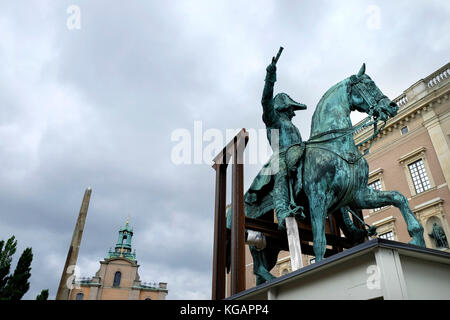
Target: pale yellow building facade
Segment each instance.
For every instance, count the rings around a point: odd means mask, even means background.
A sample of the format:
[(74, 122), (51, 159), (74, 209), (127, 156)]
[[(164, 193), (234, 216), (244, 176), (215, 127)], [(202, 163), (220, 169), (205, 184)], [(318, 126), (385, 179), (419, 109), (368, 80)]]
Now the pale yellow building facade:
[[(366, 158), (369, 164), (369, 186), (381, 190), (395, 190), (399, 191), (408, 198), (410, 207), (424, 228), (424, 236), (427, 248), (448, 250), (448, 248), (437, 246), (432, 234), (434, 222), (439, 226), (448, 238), (450, 234), (448, 213), (450, 212), (450, 107), (450, 63), (447, 64), (425, 78), (416, 82), (394, 100), (399, 106), (399, 112), (395, 117), (389, 120), (380, 135), (375, 139)], [(405, 222), (398, 209), (391, 206), (363, 211), (365, 221), (369, 224), (377, 226), (378, 235), (384, 238), (402, 242), (409, 242), (411, 238), (407, 232)], [(355, 134), (355, 142), (359, 143), (371, 134), (370, 128)], [(370, 145), (366, 144), (360, 147), (361, 152)]]

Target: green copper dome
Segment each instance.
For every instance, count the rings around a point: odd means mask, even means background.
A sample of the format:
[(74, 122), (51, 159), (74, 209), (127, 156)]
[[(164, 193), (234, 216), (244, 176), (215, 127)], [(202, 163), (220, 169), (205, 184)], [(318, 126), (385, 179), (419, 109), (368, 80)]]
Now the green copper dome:
[(127, 219), (126, 225), (120, 228), (119, 233), (118, 239), (114, 251), (110, 250), (108, 253), (108, 258), (112, 258), (121, 257), (129, 259), (134, 261), (136, 258), (135, 252), (132, 253), (132, 247), (131, 243), (133, 235), (133, 228), (129, 225), (129, 221)]

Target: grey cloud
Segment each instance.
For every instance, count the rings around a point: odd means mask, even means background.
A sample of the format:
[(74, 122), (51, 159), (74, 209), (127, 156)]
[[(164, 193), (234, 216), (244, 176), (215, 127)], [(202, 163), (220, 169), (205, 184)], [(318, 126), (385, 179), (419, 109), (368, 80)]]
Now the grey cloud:
[[(308, 110), (298, 113), (294, 121), (305, 139), (309, 136), (310, 120), (316, 104), (328, 88), (357, 71), (363, 62), (367, 62), (367, 72), (390, 98), (394, 98), (410, 85), (448, 62), (449, 40), (448, 4), (444, 1), (377, 1), (381, 16), (380, 29), (372, 30), (367, 25), (369, 1), (294, 1), (281, 4), (275, 1), (242, 2), (236, 1), (180, 1), (169, 5), (154, 1), (122, 3), (117, 1), (81, 1), (35, 2), (16, 1), (0, 4), (0, 66), (3, 72), (0, 76), (0, 204), (2, 208), (0, 233), (3, 239), (15, 234), (21, 247), (32, 246), (35, 253), (30, 291), (25, 297), (32, 300), (43, 288), (50, 288), (50, 296), (54, 297), (84, 190), (89, 185), (93, 190), (79, 261), (84, 276), (92, 276), (110, 247), (114, 246), (118, 230), (128, 215), (135, 230), (134, 244), (141, 267), (141, 280), (169, 282), (169, 299), (193, 298), (208, 299), (210, 294), (214, 191), (214, 172), (210, 165), (176, 165), (171, 162), (171, 132), (184, 127), (192, 133), (194, 120), (203, 120), (203, 129), (262, 129), (260, 100), (266, 66), (280, 45), (286, 48), (278, 64), (277, 92), (284, 91), (308, 106)], [(80, 5), (81, 12), (81, 30), (68, 30), (66, 8), (72, 4)], [(247, 165), (245, 169), (245, 187), (249, 186), (261, 165)]]

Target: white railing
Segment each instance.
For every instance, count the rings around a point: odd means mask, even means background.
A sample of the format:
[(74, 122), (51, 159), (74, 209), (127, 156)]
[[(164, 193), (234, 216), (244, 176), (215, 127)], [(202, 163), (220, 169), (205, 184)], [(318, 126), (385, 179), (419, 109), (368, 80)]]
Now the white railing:
[(158, 288), (161, 286), (155, 282), (141, 282), (141, 287), (148, 288)]
[(403, 94), (393, 100), (399, 107), (399, 108), (402, 107), (408, 103), (408, 99), (405, 93), (403, 93)]
[(450, 78), (450, 63), (448, 63), (448, 64), (444, 66), (431, 75), (425, 79), (425, 83), (426, 83), (428, 88), (431, 88), (439, 84), (449, 78)]
[(75, 278), (73, 281), (73, 283), (78, 283), (76, 284), (83, 283), (88, 283), (92, 282), (93, 278), (91, 277), (78, 277), (80, 278)]

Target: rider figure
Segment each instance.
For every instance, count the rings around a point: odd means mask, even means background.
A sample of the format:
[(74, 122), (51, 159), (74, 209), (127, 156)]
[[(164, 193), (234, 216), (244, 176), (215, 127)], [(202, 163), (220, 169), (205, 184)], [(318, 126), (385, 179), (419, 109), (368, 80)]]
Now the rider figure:
[[(263, 114), (262, 119), (266, 126), (268, 140), (274, 153), (279, 159), (277, 172), (274, 177), (274, 186), (272, 194), (273, 202), (279, 224), (279, 228), (285, 228), (284, 223), (285, 218), (295, 214), (290, 207), (293, 203), (292, 178), (296, 177), (297, 181), (295, 192), (297, 195), (301, 188), (302, 178), (302, 168), (298, 167), (301, 154), (303, 149), (301, 148), (302, 140), (301, 135), (297, 127), (291, 121), (294, 116), (296, 110), (304, 110), (308, 106), (296, 102), (285, 93), (279, 93), (273, 98), (273, 90), (276, 79), (276, 60), (274, 57), (271, 64), (266, 68), (266, 72), (265, 84), (262, 97)], [(295, 210), (300, 210), (299, 214), (303, 217), (302, 208), (297, 206)], [(273, 137), (278, 137), (278, 141), (274, 141)]]

